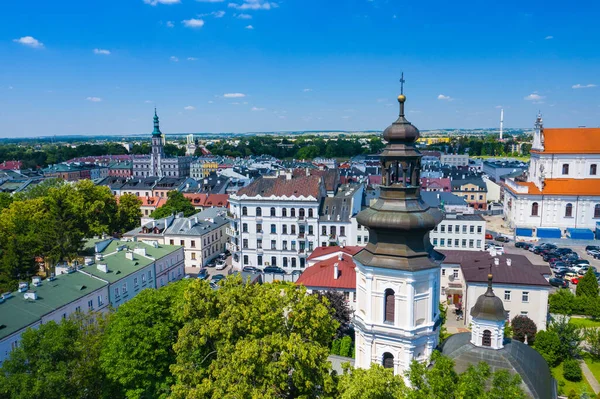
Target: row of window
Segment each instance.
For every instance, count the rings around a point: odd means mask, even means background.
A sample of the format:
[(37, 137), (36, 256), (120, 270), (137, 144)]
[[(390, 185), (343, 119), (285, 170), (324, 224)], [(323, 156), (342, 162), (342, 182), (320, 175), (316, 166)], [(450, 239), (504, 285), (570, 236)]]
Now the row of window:
[[(569, 203), (567, 203), (565, 207), (564, 217), (573, 217), (573, 204)], [(539, 206), (538, 202), (533, 202), (531, 208), (531, 216), (540, 216), (539, 213)], [(596, 204), (594, 207), (594, 214), (593, 218), (600, 218), (600, 204)]]
[[(529, 302), (529, 292), (523, 290), (521, 300), (524, 304), (525, 303)], [(509, 290), (505, 290), (504, 293), (504, 300), (508, 302), (512, 301), (511, 300), (511, 291)]]
[[(458, 234), (461, 230), (459, 225), (455, 225), (447, 224), (449, 225), (441, 224), (435, 227), (433, 231), (438, 233), (438, 226), (441, 233), (445, 233), (447, 228), (447, 233), (452, 233), (454, 232)], [(481, 234), (483, 230), (482, 231), (482, 226), (477, 226), (471, 225), (468, 226), (468, 230), (470, 234), (474, 234), (476, 230), (477, 234)], [(462, 225), (462, 233), (467, 234), (467, 225)]]
[[(277, 229), (277, 224), (270, 224), (270, 234), (278, 234)], [(256, 233), (263, 233), (263, 227), (261, 223), (256, 223)], [(249, 227), (248, 223), (242, 223), (242, 233), (248, 233), (249, 231), (248, 227)], [(288, 234), (288, 225), (284, 224), (281, 227), (281, 234)], [(290, 225), (290, 234), (295, 235), (296, 233), (296, 224)], [(299, 228), (299, 234), (303, 235), (306, 231), (306, 226), (302, 225)], [(313, 236), (314, 232), (314, 226), (308, 226), (308, 234)]]
[[(441, 237), (439, 240), (439, 247), (452, 247), (453, 240), (450, 238), (446, 239)], [(462, 248), (467, 248), (467, 239), (454, 239), (454, 247), (457, 248), (461, 247)], [(476, 247), (475, 246), (475, 240), (469, 238), (468, 243), (468, 248), (478, 248), (482, 248), (482, 240), (476, 240)], [(433, 245), (438, 247), (438, 238), (433, 238)], [(459, 244), (463, 244), (460, 247)]]
[[(306, 241), (299, 241), (299, 250), (304, 251), (306, 247)], [(271, 240), (271, 244), (270, 249), (273, 250), (277, 250), (277, 240)], [(281, 250), (288, 250), (288, 241), (283, 239)], [(248, 243), (248, 239), (242, 239), (242, 246), (245, 250), (249, 248)], [(263, 249), (263, 239), (257, 239), (257, 249)], [(290, 250), (295, 251), (296, 249), (296, 241), (292, 240), (290, 243)], [(308, 250), (312, 253), (314, 244), (312, 241), (308, 241)]]
[[(284, 217), (288, 217), (288, 212), (287, 208), (281, 208), (281, 214), (277, 215), (276, 208), (271, 206), (270, 211), (270, 216), (274, 217), (279, 216)], [(298, 217), (302, 219), (304, 218), (306, 214), (305, 209), (299, 207), (298, 212)], [(262, 216), (262, 207), (256, 207), (255, 212), (255, 216)], [(242, 216), (248, 216), (248, 209), (245, 205), (242, 209)], [(290, 208), (290, 217), (296, 217), (296, 208)], [(308, 208), (308, 217), (314, 217), (314, 211), (312, 208)]]
[[(305, 258), (299, 258), (299, 263), (296, 257), (283, 257), (282, 260), (283, 264), (282, 265), (284, 268), (287, 267), (297, 268), (298, 262), (301, 268), (305, 268)], [(265, 266), (263, 263), (263, 256), (258, 254), (257, 259), (257, 266)], [(278, 266), (277, 257), (272, 256), (270, 266)], [(243, 259), (243, 263), (245, 266), (249, 265), (249, 256), (244, 254)]]
[[(465, 195), (463, 196), (465, 200), (469, 200), (469, 195)], [(470, 200), (475, 200), (475, 195), (470, 195)], [(483, 200), (483, 195), (479, 195), (479, 200)]]
[[(591, 164), (589, 168), (589, 175), (597, 175), (597, 164)], [(562, 167), (562, 175), (568, 175), (569, 173), (569, 168), (570, 168), (569, 164), (563, 164)]]

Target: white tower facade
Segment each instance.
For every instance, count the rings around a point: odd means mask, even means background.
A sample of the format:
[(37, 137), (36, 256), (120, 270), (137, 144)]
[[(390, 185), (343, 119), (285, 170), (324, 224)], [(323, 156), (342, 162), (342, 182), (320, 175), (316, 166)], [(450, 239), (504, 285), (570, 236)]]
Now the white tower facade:
[[(355, 367), (368, 368), (374, 363), (393, 368), (395, 375), (403, 375), (408, 369), (412, 360), (427, 361), (438, 344), (439, 334), (439, 305), (440, 273), (438, 268), (414, 272), (375, 268), (363, 265), (355, 260), (357, 275), (357, 307), (354, 320), (356, 335)], [(388, 302), (393, 300), (393, 307)]]
[(501, 109), (500, 127), (500, 129), (499, 140), (502, 141), (503, 139), (503, 109)]

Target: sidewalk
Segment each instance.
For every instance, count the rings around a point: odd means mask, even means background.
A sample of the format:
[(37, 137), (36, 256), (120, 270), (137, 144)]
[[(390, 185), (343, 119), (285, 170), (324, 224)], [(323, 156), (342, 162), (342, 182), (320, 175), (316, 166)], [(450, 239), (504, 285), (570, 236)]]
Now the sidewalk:
[(594, 394), (598, 394), (600, 391), (600, 384), (596, 379), (587, 365), (584, 360), (580, 360), (580, 365), (584, 375), (594, 392)]

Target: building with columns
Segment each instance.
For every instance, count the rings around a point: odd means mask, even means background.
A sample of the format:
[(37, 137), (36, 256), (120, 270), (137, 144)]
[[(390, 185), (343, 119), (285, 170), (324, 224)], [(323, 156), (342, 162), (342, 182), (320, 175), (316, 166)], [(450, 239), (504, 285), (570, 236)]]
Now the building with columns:
[(504, 214), (510, 227), (528, 229), (527, 233), (541, 237), (540, 230), (556, 238), (575, 232), (571, 229), (587, 229), (587, 237), (592, 238), (592, 233), (600, 219), (600, 176), (597, 169), (600, 164), (600, 128), (544, 128), (542, 118), (538, 115), (535, 125), (530, 164), (526, 179), (511, 178), (505, 180)]
[(356, 267), (356, 286), (357, 298), (354, 322), (355, 330), (355, 367), (368, 368), (374, 363), (393, 369), (395, 375), (403, 375), (413, 360), (427, 362), (438, 344), (440, 323), (439, 301), (440, 281), (440, 263), (444, 256), (435, 251), (429, 240), (429, 233), (442, 219), (442, 213), (436, 208), (431, 208), (420, 198), (420, 179), (421, 155), (415, 145), (419, 135), (419, 130), (406, 120), (404, 110), (406, 97), (401, 94), (398, 98), (400, 109), (399, 118), (383, 132), (383, 137), (388, 143), (380, 157), (383, 175), (379, 198), (357, 216), (358, 223), (369, 230), (369, 241), (365, 248), (353, 257)]
[(181, 157), (166, 157), (164, 151), (164, 136), (160, 130), (159, 125), (159, 120), (155, 108), (154, 123), (154, 128), (151, 139), (151, 154), (134, 158), (133, 163), (132, 176), (141, 178), (146, 177), (190, 177), (190, 166), (193, 158), (187, 156)]

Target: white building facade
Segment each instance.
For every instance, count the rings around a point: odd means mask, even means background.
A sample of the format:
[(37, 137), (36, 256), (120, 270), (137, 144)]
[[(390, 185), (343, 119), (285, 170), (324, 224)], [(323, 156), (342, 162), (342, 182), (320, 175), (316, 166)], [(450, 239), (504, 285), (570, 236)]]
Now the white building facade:
[(486, 222), (480, 214), (453, 214), (447, 213), (441, 223), (434, 228), (430, 235), (430, 239), (433, 246), (437, 249), (483, 251), (485, 246), (485, 240)]

